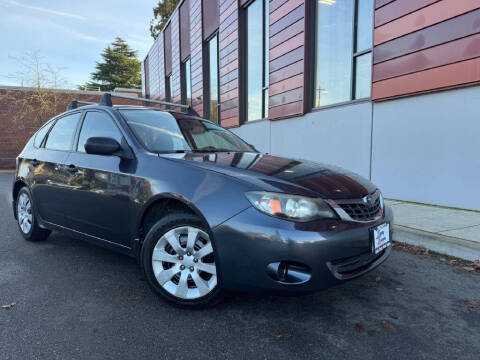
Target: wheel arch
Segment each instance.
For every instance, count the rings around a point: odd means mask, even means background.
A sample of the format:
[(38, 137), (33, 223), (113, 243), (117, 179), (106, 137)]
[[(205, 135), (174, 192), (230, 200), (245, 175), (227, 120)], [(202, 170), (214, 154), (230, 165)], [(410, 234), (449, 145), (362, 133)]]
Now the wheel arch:
[(181, 196), (173, 194), (160, 194), (151, 198), (144, 206), (137, 222), (136, 231), (136, 238), (139, 239), (139, 248), (140, 248), (148, 231), (158, 219), (174, 211), (184, 211), (188, 213), (191, 213), (199, 217), (209, 231), (211, 230), (208, 222), (199, 209), (191, 202), (187, 199)]
[(12, 195), (14, 210), (14, 215), (15, 219), (17, 219), (17, 215), (15, 209), (18, 194), (23, 187), (29, 187), (23, 179), (17, 179), (14, 184), (12, 190)]

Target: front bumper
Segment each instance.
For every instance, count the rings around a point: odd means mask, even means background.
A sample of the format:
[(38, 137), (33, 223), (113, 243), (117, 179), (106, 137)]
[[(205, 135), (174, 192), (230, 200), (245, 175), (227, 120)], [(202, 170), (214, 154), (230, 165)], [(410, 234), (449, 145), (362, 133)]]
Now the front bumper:
[[(344, 281), (358, 277), (372, 270), (386, 260), (390, 253), (390, 246), (377, 255), (372, 255), (370, 233), (371, 228), (385, 222), (393, 223), (393, 212), (387, 205), (382, 218), (370, 223), (347, 222), (340, 220), (325, 220), (309, 223), (296, 223), (283, 220), (263, 214), (252, 207), (247, 209), (213, 229), (217, 258), (216, 258), (219, 280), (222, 287), (229, 290), (277, 294), (293, 294), (310, 293), (333, 286)], [(288, 283), (274, 280), (267, 272), (268, 265), (281, 261), (304, 265), (310, 274), (304, 282)]]

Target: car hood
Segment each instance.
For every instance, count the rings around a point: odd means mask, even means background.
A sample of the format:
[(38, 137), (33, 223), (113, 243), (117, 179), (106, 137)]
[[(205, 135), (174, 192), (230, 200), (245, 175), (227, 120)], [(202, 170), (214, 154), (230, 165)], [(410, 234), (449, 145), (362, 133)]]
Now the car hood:
[(376, 190), (376, 186), (366, 179), (356, 174), (339, 167), (302, 160), (292, 159), (265, 154), (242, 152), (218, 152), (214, 153), (194, 153), (176, 154), (168, 157), (176, 161), (186, 161), (191, 165), (228, 175), (249, 183), (266, 191), (275, 191), (307, 196), (319, 196), (323, 198), (336, 199), (357, 198), (362, 197)]

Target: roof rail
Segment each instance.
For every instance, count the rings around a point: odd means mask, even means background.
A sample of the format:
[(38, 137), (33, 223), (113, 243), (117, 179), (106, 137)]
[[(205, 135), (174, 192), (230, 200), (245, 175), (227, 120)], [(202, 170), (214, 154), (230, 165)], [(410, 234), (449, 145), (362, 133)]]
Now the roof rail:
[(111, 93), (104, 93), (100, 101), (99, 105), (112, 106), (112, 102), (111, 98), (113, 97), (126, 99), (145, 102), (148, 103), (153, 103), (158, 104), (185, 109), (188, 114), (199, 117), (198, 113), (189, 105), (169, 102), (138, 97), (117, 94)]
[(78, 106), (78, 104), (91, 105), (95, 104), (97, 103), (87, 101), (75, 100), (74, 100), (70, 102), (67, 108), (67, 111), (70, 110), (76, 109)]

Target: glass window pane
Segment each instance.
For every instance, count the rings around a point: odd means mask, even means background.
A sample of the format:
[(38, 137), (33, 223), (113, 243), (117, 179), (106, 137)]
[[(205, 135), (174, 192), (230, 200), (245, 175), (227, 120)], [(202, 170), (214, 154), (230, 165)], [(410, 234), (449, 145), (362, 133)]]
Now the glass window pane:
[(264, 80), (263, 73), (263, 60), (261, 55), (264, 51), (263, 46), (263, 40), (261, 34), (263, 34), (263, 0), (257, 0), (247, 7), (247, 90), (248, 94), (247, 99), (247, 121), (262, 119), (262, 89)]
[(371, 96), (371, 82), (372, 56), (371, 52), (356, 58), (356, 68), (355, 91), (355, 98), (357, 99), (366, 98)]
[(46, 143), (45, 148), (55, 150), (62, 150), (66, 151), (70, 150), (77, 125), (78, 121), (80, 117), (80, 113), (76, 113), (74, 114), (68, 115), (61, 118), (56, 122), (49, 134)]
[(268, 92), (269, 80), (269, 0), (264, 0), (264, 7), (265, 5), (264, 14), (264, 34), (263, 38), (264, 44), (264, 87), (268, 87), (264, 92), (264, 113), (263, 117), (266, 118), (268, 117), (268, 105), (269, 97), (268, 99), (269, 90)]
[(191, 83), (191, 63), (189, 58), (185, 63), (185, 76), (186, 96), (186, 103), (187, 105), (191, 105), (192, 92)]
[(52, 124), (52, 122), (50, 122), (45, 125), (39, 130), (37, 132), (35, 136), (34, 142), (34, 146), (38, 148), (41, 144), (45, 136), (50, 128)]
[(372, 41), (373, 11), (373, 0), (357, 0), (358, 4), (357, 23), (357, 52), (372, 48), (373, 39)]
[(169, 101), (172, 101), (173, 83), (173, 78), (171, 74), (169, 77)]
[(209, 56), (209, 87), (210, 85), (209, 94), (209, 101), (210, 99), (209, 108), (210, 120), (219, 123), (218, 104), (218, 37), (216, 34), (209, 42), (208, 46)]
[(167, 102), (171, 101), (171, 75), (170, 75), (166, 77), (165, 84), (165, 99)]
[(153, 152), (175, 152), (196, 150), (217, 151), (224, 151), (225, 149), (233, 151), (245, 151), (252, 152), (254, 149), (230, 131), (226, 130), (219, 126), (203, 120), (184, 114), (178, 112), (173, 115), (167, 112), (150, 109), (135, 110), (120, 110), (121, 114), (125, 117), (128, 124), (138, 138), (147, 149)]
[(177, 121), (172, 115), (167, 112), (149, 109), (143, 110), (120, 110), (121, 114), (126, 118), (128, 124), (142, 144), (150, 151), (155, 152), (169, 152), (174, 151), (191, 150), (185, 139), (180, 129)]
[(89, 137), (107, 137), (115, 139), (120, 144), (122, 140), (122, 134), (113, 122), (113, 120), (107, 114), (100, 112), (93, 112), (89, 111), (86, 115), (82, 125), (77, 148), (77, 151), (81, 152), (85, 152), (85, 145)]
[(316, 66), (315, 107), (351, 100), (351, 89), (353, 41), (353, 22), (354, 0), (333, 1), (329, 0), (320, 0), (317, 7)]

